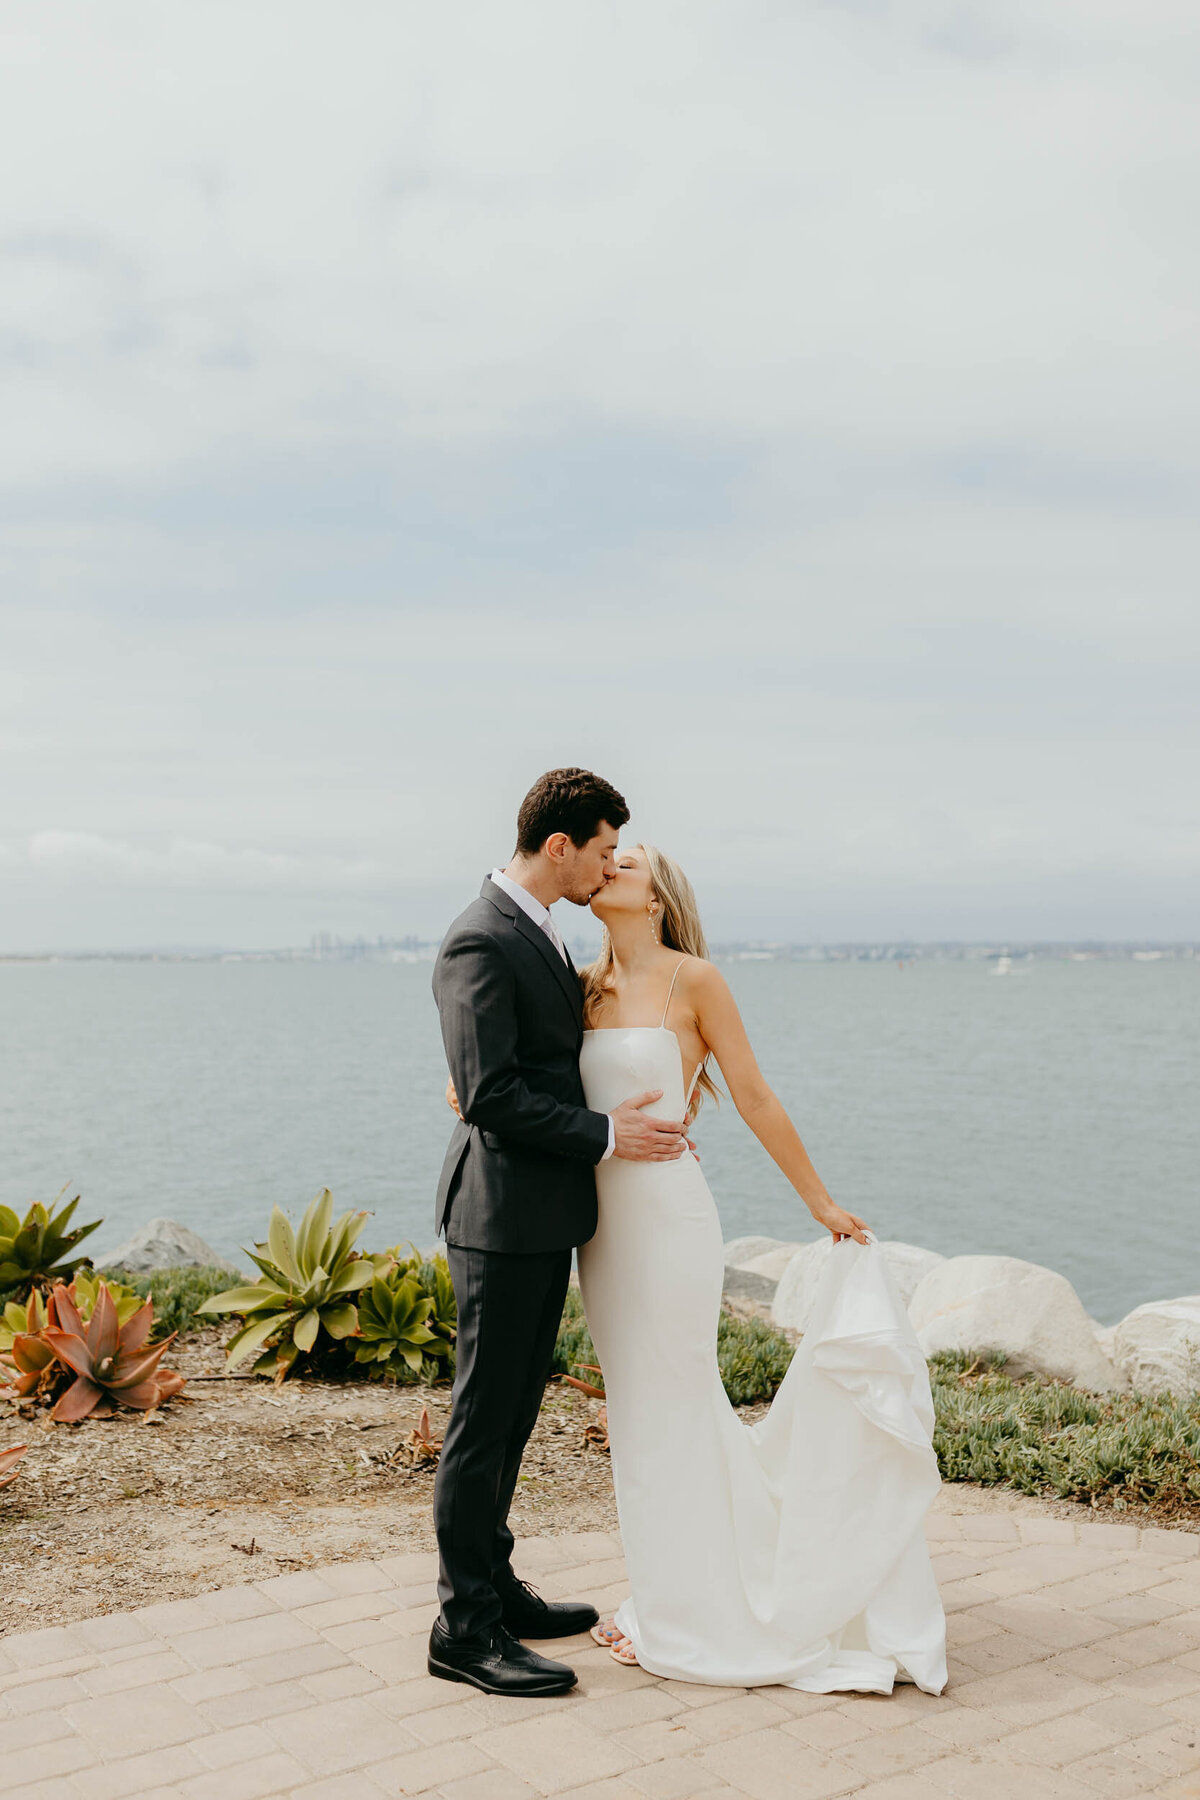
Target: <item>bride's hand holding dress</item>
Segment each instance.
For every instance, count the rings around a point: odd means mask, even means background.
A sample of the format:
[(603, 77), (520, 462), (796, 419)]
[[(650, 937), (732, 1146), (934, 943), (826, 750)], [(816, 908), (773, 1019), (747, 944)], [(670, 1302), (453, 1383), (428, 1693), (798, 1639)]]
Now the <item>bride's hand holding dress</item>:
[(680, 965), (673, 996), (675, 1029), (682, 1046), (693, 1038), (702, 1058), (711, 1055), (719, 1066), (739, 1114), (785, 1175), (818, 1224), (829, 1230), (836, 1242), (847, 1237), (865, 1245), (870, 1228), (864, 1220), (838, 1205), (827, 1192), (789, 1115), (761, 1073), (734, 997), (723, 975), (710, 961), (689, 957)]

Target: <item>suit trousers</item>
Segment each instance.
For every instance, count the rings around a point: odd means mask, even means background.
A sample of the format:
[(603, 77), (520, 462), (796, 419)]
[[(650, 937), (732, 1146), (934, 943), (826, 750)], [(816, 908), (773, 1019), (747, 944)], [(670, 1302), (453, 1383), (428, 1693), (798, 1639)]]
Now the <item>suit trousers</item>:
[(452, 1637), (470, 1637), (498, 1624), (503, 1609), (499, 1590), (510, 1578), (514, 1541), (507, 1520), (523, 1453), (536, 1422), (551, 1364), (570, 1273), (571, 1249), (535, 1254), (511, 1254), (447, 1245), (447, 1255), (458, 1308), (457, 1362), (450, 1419), (436, 1477), (434, 1513), (440, 1564), (438, 1588), (443, 1626)]

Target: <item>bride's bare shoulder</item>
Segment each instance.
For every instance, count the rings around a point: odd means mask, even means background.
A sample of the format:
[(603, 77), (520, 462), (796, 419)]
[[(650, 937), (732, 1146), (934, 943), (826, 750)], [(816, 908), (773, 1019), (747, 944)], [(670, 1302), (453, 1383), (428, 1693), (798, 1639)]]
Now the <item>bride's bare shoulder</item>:
[(689, 955), (684, 958), (679, 970), (678, 985), (690, 997), (701, 998), (727, 992), (727, 982), (716, 965), (704, 958)]

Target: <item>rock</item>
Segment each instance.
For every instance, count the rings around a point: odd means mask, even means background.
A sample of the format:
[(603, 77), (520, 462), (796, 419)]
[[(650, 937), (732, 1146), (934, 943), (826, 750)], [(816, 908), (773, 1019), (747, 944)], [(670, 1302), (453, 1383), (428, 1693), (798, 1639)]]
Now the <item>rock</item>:
[(777, 1248), (770, 1250), (742, 1265), (744, 1270), (757, 1274), (769, 1280), (775, 1288), (796, 1254), (803, 1246), (798, 1242), (783, 1243)]
[(1124, 1377), (1099, 1346), (1093, 1325), (1069, 1281), (1052, 1270), (1012, 1257), (979, 1255), (945, 1259), (922, 1278), (909, 1304), (910, 1316), (926, 1356), (942, 1350), (1004, 1354), (1010, 1372), (1054, 1377), (1091, 1391), (1117, 1391), (1126, 1385)]
[[(779, 1281), (772, 1307), (773, 1322), (786, 1329), (802, 1332), (806, 1329), (827, 1259), (833, 1248), (833, 1238), (826, 1233), (821, 1239), (798, 1247)], [(939, 1253), (897, 1240), (886, 1240), (879, 1243), (905, 1306), (909, 1302), (919, 1283), (928, 1272), (945, 1261)]]
[(730, 1241), (725, 1247), (725, 1273), (723, 1291), (726, 1297), (752, 1301), (762, 1306), (770, 1306), (780, 1278), (800, 1245), (795, 1243), (764, 1237), (746, 1237)]
[(1200, 1390), (1200, 1294), (1148, 1303), (1129, 1313), (1112, 1331), (1114, 1361), (1132, 1388), (1142, 1392), (1195, 1393)]
[(729, 1241), (724, 1247), (724, 1259), (726, 1266), (744, 1267), (748, 1263), (768, 1252), (784, 1247), (784, 1241), (764, 1236), (746, 1236)]
[(120, 1247), (95, 1260), (97, 1269), (120, 1266), (138, 1274), (161, 1268), (211, 1265), (224, 1269), (235, 1275), (243, 1273), (188, 1228), (166, 1218), (156, 1218), (136, 1232)]

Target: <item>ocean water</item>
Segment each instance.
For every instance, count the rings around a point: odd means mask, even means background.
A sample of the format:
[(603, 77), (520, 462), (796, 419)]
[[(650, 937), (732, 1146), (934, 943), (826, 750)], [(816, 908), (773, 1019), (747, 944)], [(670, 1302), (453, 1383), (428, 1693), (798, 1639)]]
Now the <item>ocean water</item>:
[[(1089, 1310), (1106, 1323), (1146, 1300), (1200, 1291), (1200, 962), (1033, 962), (1000, 977), (976, 962), (724, 964), (764, 1071), (791, 1112), (831, 1192), (881, 1233), (956, 1254), (1004, 1252), (1048, 1265), (1069, 1276)], [(16, 1208), (67, 1187), (85, 1196), (78, 1216), (105, 1220), (88, 1247), (111, 1248), (152, 1215), (176, 1217), (228, 1254), (261, 1237), (274, 1202), (296, 1214), (326, 1184), (340, 1206), (371, 1209), (364, 1245), (431, 1241), (434, 1188), (451, 1122), (443, 1098), (445, 1073), (427, 963), (65, 963), (0, 965), (0, 1199)], [(701, 1113), (697, 1139), (727, 1237), (753, 1232), (800, 1240), (818, 1235), (802, 1205), (728, 1102)]]

